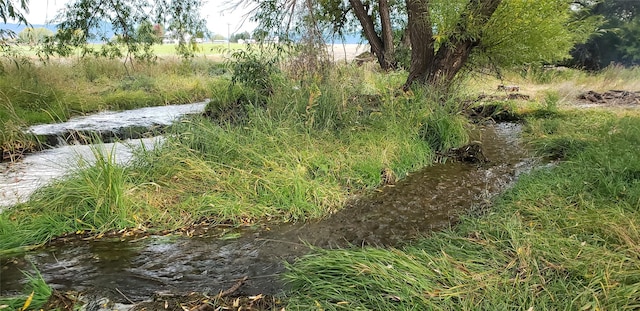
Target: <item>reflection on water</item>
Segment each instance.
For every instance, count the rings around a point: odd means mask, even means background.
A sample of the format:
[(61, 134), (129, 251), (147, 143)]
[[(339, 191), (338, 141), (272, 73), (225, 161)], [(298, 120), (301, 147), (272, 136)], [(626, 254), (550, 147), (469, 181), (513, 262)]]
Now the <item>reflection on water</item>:
[(284, 289), (277, 276), (284, 269), (283, 262), (292, 260), (310, 251), (306, 243), (320, 247), (345, 247), (365, 245), (394, 246), (433, 230), (449, 226), (459, 214), (476, 205), (481, 204), (510, 184), (518, 174), (531, 168), (535, 164), (518, 144), (519, 126), (512, 124), (501, 124), (483, 128), (476, 132), (474, 139), (482, 141), (485, 154), (491, 162), (481, 166), (463, 163), (437, 164), (410, 175), (393, 187), (387, 186), (372, 195), (355, 200), (339, 212), (319, 221), (300, 224), (279, 225), (265, 231), (245, 230), (240, 238), (233, 240), (221, 240), (215, 236), (191, 238), (177, 237), (152, 237), (136, 241), (120, 240), (85, 242), (80, 241), (23, 255), (3, 263), (0, 287), (3, 293), (19, 290), (23, 277), (16, 272), (19, 268), (29, 270), (27, 262), (33, 262), (48, 283), (57, 289), (86, 291), (89, 295), (106, 296), (116, 301), (125, 302), (121, 292), (134, 301), (145, 300), (157, 292), (166, 291), (182, 293), (193, 291), (215, 293), (228, 288), (237, 280), (248, 275), (249, 280), (238, 293), (250, 295), (259, 293), (275, 294)]

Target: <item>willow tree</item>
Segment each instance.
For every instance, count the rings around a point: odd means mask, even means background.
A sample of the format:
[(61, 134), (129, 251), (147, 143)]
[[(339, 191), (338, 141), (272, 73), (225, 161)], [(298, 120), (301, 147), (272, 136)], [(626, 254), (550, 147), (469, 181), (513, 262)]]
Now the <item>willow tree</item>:
[[(179, 39), (178, 52), (185, 57), (193, 57), (195, 43), (188, 38), (194, 38), (196, 33), (206, 32), (205, 22), (199, 14), (203, 1), (197, 0), (72, 0), (57, 15), (55, 20), (58, 24), (58, 31), (44, 47), (41, 52), (46, 56), (56, 54), (64, 56), (80, 49), (84, 55), (88, 54), (121, 58), (133, 64), (133, 59), (150, 59), (154, 57), (151, 46), (157, 41), (148, 39), (153, 37), (154, 27), (140, 27), (146, 25), (154, 25), (175, 33)], [(104, 42), (99, 47), (89, 44), (92, 42)]]
[[(556, 61), (566, 57), (574, 44), (585, 40), (595, 29), (591, 21), (575, 20), (572, 11), (573, 0), (409, 0), (402, 1), (393, 0), (314, 0), (319, 20), (328, 23), (333, 32), (342, 33), (354, 29), (354, 23), (370, 46), (383, 70), (394, 68), (397, 60), (396, 50), (401, 43), (400, 35), (410, 42), (411, 53), (408, 77), (403, 87), (407, 89), (414, 83), (442, 86), (449, 86), (462, 70), (472, 64), (482, 66), (490, 63), (495, 67)], [(295, 17), (296, 0), (272, 0), (262, 1), (252, 0), (258, 4), (255, 17), (260, 22), (274, 23), (265, 12), (277, 11), (280, 16), (290, 15)]]
[[(22, 24), (28, 25), (28, 22), (25, 17), (25, 13), (28, 13), (28, 0), (22, 0), (18, 1), (10, 0), (0, 0), (0, 18), (5, 25), (9, 21), (16, 21)], [(0, 49), (5, 50), (7, 46), (6, 38), (11, 37), (15, 37), (16, 34), (12, 31), (4, 29), (0, 29)]]
[(28, 0), (21, 0), (17, 1), (11, 0), (0, 0), (0, 19), (2, 19), (3, 23), (7, 23), (8, 20), (14, 20), (20, 23), (28, 24), (24, 14), (28, 12)]

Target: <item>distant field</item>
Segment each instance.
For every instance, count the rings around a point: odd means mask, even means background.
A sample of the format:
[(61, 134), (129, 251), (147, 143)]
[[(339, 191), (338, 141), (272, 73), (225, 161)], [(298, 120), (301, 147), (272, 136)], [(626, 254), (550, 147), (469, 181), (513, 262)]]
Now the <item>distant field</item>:
[[(231, 50), (244, 49), (248, 45), (236, 43), (212, 43), (210, 42), (197, 44), (197, 50), (195, 54), (197, 57), (220, 58)], [(365, 44), (327, 44), (327, 51), (333, 56), (333, 60), (337, 61), (346, 60), (350, 61), (360, 54), (370, 50), (369, 46)], [(155, 54), (161, 58), (171, 56), (178, 56), (176, 49), (178, 44), (156, 44), (153, 48)], [(30, 57), (37, 57), (38, 46), (17, 46), (16, 49), (24, 55)], [(99, 49), (101, 44), (90, 44), (90, 46)], [(76, 56), (81, 56), (79, 49)]]
[[(234, 50), (239, 49), (243, 49), (245, 45), (234, 43), (227, 44), (225, 43), (201, 43), (197, 45), (198, 53), (197, 51), (196, 55), (201, 56), (206, 56), (226, 54), (225, 53), (228, 49)], [(177, 54), (176, 50), (177, 44), (161, 44), (157, 45), (154, 45), (154, 52), (159, 56), (164, 56), (169, 55), (173, 56)]]
[[(225, 43), (202, 43), (197, 45), (197, 49), (196, 56), (216, 56), (223, 55), (228, 50), (243, 49), (245, 45), (234, 43), (227, 44)], [(157, 44), (152, 48), (157, 56), (177, 56), (176, 47), (177, 49), (177, 44)], [(16, 50), (26, 56), (33, 57), (37, 56), (38, 46), (29, 46), (23, 45), (21, 46), (15, 46)], [(102, 44), (90, 44), (89, 46), (99, 49)], [(78, 51), (78, 57), (79, 55), (80, 51)]]

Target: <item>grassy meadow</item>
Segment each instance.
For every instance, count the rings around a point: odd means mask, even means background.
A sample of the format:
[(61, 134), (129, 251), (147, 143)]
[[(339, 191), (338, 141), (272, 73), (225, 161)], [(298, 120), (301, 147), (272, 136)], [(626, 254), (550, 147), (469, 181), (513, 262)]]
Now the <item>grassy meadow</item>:
[(118, 166), (107, 150), (95, 147), (98, 163), (81, 167), (66, 178), (37, 191), (29, 201), (0, 212), (0, 255), (27, 250), (66, 233), (89, 232), (96, 235), (116, 230), (162, 231), (189, 227), (205, 221), (213, 224), (255, 225), (302, 221), (324, 217), (337, 210), (354, 194), (367, 193), (381, 184), (380, 171), (388, 168), (400, 177), (433, 163), (437, 152), (465, 144), (473, 124), (460, 110), (466, 100), (482, 94), (505, 95), (495, 89), (500, 83), (520, 85), (520, 92), (532, 96), (530, 101), (502, 101), (498, 103), (520, 116), (525, 126), (524, 139), (539, 156), (559, 161), (522, 176), (515, 186), (496, 199), (494, 206), (480, 215), (467, 215), (455, 227), (423, 238), (396, 249), (364, 248), (317, 250), (288, 266), (288, 310), (346, 310), (513, 309), (632, 310), (640, 308), (640, 155), (640, 111), (618, 107), (583, 109), (574, 108), (575, 96), (585, 90), (639, 89), (640, 71), (613, 67), (595, 75), (572, 70), (531, 69), (507, 72), (502, 80), (478, 73), (471, 74), (454, 93), (445, 95), (418, 87), (406, 94), (398, 90), (407, 75), (402, 71), (383, 73), (370, 66), (343, 65), (302, 75), (295, 60), (265, 74), (257, 74), (232, 85), (229, 69), (219, 62), (197, 57), (191, 64), (166, 59), (154, 65), (138, 65), (128, 73), (120, 62), (94, 59), (75, 60), (44, 65), (4, 63), (0, 83), (2, 148), (16, 148), (35, 138), (24, 137), (20, 130), (33, 123), (62, 121), (74, 115), (106, 109), (120, 109), (212, 99), (205, 115), (182, 120), (169, 129), (165, 144), (154, 150), (138, 150), (132, 166)]

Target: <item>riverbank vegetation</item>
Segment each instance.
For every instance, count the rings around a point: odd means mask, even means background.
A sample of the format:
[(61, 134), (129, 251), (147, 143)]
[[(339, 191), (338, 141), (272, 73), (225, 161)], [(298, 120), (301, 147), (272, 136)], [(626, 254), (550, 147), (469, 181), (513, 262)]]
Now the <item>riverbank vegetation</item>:
[(203, 60), (186, 63), (179, 60), (169, 60), (157, 63), (139, 63), (133, 72), (123, 66), (122, 61), (91, 58), (57, 60), (46, 64), (20, 57), (12, 59), (4, 59), (1, 64), (0, 85), (0, 145), (4, 160), (20, 156), (24, 152), (29, 152), (41, 148), (37, 138), (25, 132), (25, 127), (36, 124), (67, 121), (70, 117), (105, 110), (120, 110), (159, 105), (190, 103), (210, 98), (213, 90), (212, 77), (224, 72), (223, 66)]
[(640, 234), (640, 160), (637, 151), (640, 146), (640, 114), (636, 111), (617, 108), (590, 110), (560, 108), (554, 103), (531, 110), (526, 119), (525, 139), (541, 157), (559, 160), (521, 177), (514, 187), (499, 197), (491, 208), (478, 215), (468, 215), (450, 229), (432, 234), (398, 249), (358, 248), (335, 250), (318, 250), (290, 265), (286, 277), (292, 286), (289, 310), (382, 310), (453, 309), (457, 310), (500, 309), (530, 310), (539, 309), (632, 310), (640, 308)]
[(259, 221), (286, 222), (323, 217), (340, 208), (348, 197), (379, 186), (381, 169), (391, 169), (398, 177), (431, 163), (435, 152), (462, 144), (467, 140), (466, 129), (469, 125), (453, 99), (445, 106), (439, 105), (439, 97), (421, 90), (405, 94), (394, 87), (403, 78), (403, 74), (382, 74), (369, 69), (348, 66), (337, 70), (326, 77), (313, 77), (299, 81), (285, 78), (284, 74), (274, 74), (270, 79), (271, 94), (265, 94), (243, 84), (232, 86), (229, 80), (219, 79), (209, 82), (215, 90), (206, 116), (185, 120), (171, 128), (162, 146), (154, 150), (140, 150), (136, 161), (130, 168), (116, 165), (108, 150), (96, 150), (98, 161), (35, 193), (30, 201), (0, 213), (0, 248), (5, 249), (42, 243), (64, 233), (83, 231), (98, 233), (129, 228), (168, 230), (194, 225), (202, 221), (218, 223), (251, 224)]
[[(37, 192), (30, 201), (0, 213), (0, 247), (5, 253), (16, 247), (23, 249), (66, 233), (81, 232), (103, 233), (113, 230), (172, 230), (204, 222), (243, 225), (298, 221), (322, 217), (342, 207), (349, 197), (380, 185), (380, 169), (389, 168), (401, 177), (434, 161), (434, 153), (466, 142), (465, 130), (473, 125), (459, 112), (460, 104), (484, 90), (493, 93), (498, 80), (472, 79), (466, 82), (469, 95), (454, 97), (435, 96), (418, 88), (412, 93), (397, 92), (403, 74), (380, 74), (365, 67), (338, 67), (328, 79), (287, 80), (284, 75), (273, 75), (271, 96), (221, 78), (210, 84), (214, 90), (206, 115), (184, 120), (173, 127), (160, 149), (138, 151), (137, 161), (126, 167), (115, 164), (108, 151), (96, 146), (97, 164), (82, 167), (67, 178)], [(290, 265), (286, 278), (291, 284), (288, 309), (381, 309), (446, 308), (471, 310), (480, 308), (549, 309), (635, 309), (639, 294), (640, 260), (637, 246), (640, 198), (639, 161), (635, 151), (640, 147), (640, 117), (635, 109), (613, 108), (577, 109), (571, 104), (579, 88), (602, 91), (611, 88), (633, 89), (640, 80), (636, 69), (611, 68), (596, 76), (574, 71), (551, 71), (508, 73), (506, 80), (520, 85), (520, 91), (532, 95), (533, 101), (511, 101), (499, 103), (520, 115), (525, 124), (525, 139), (539, 156), (560, 161), (524, 176), (486, 212), (463, 217), (458, 225), (395, 249), (367, 248), (316, 251)]]
[[(435, 153), (466, 143), (468, 130), (475, 125), (461, 112), (481, 95), (493, 95), (488, 101), (510, 109), (526, 123), (526, 139), (541, 156), (562, 161), (525, 176), (484, 215), (469, 215), (453, 228), (413, 242), (400, 249), (359, 248), (340, 250), (318, 250), (290, 266), (286, 277), (291, 283), (290, 308), (363, 309), (406, 309), (415, 306), (467, 309), (486, 308), (570, 308), (633, 309), (638, 290), (638, 209), (640, 198), (635, 155), (640, 120), (635, 110), (582, 110), (572, 107), (578, 94), (586, 90), (635, 89), (639, 82), (637, 69), (610, 68), (596, 75), (573, 70), (536, 69), (508, 72), (500, 80), (477, 73), (461, 83), (460, 92), (444, 95), (421, 87), (405, 93), (398, 89), (406, 73), (382, 73), (367, 66), (338, 66), (322, 75), (297, 76), (280, 67), (272, 68), (260, 83), (232, 83), (225, 66), (200, 62), (191, 63), (194, 74), (181, 72), (185, 63), (160, 64), (178, 77), (169, 81), (191, 81), (196, 87), (195, 95), (211, 97), (206, 114), (174, 124), (159, 149), (138, 149), (136, 159), (129, 167), (116, 164), (109, 150), (96, 146), (96, 164), (83, 164), (67, 177), (36, 192), (31, 200), (0, 213), (0, 248), (4, 254), (25, 250), (69, 233), (148, 232), (170, 231), (202, 224), (261, 225), (321, 218), (341, 208), (349, 198), (380, 186), (382, 169), (389, 169), (400, 177), (433, 162)], [(153, 86), (164, 82), (149, 77), (166, 69), (140, 68), (152, 72), (145, 78), (129, 79), (114, 62), (94, 60), (100, 71), (120, 73), (97, 75), (111, 94), (128, 82), (144, 96), (155, 97), (149, 104), (166, 103)], [(51, 115), (55, 105), (43, 110), (12, 104), (28, 102), (16, 94), (7, 103), (13, 112), (8, 119), (36, 122), (38, 114)], [(531, 95), (531, 101), (501, 101), (505, 93), (495, 89), (500, 83), (518, 84), (522, 93)], [(59, 79), (42, 79), (50, 85), (75, 85), (69, 80), (97, 88), (84, 77), (68, 75), (66, 84)], [(52, 91), (51, 99), (74, 105), (72, 93)], [(102, 92), (91, 96), (94, 109), (109, 107)], [(54, 65), (60, 73), (68, 72), (78, 63)], [(47, 70), (33, 65), (31, 70)]]

